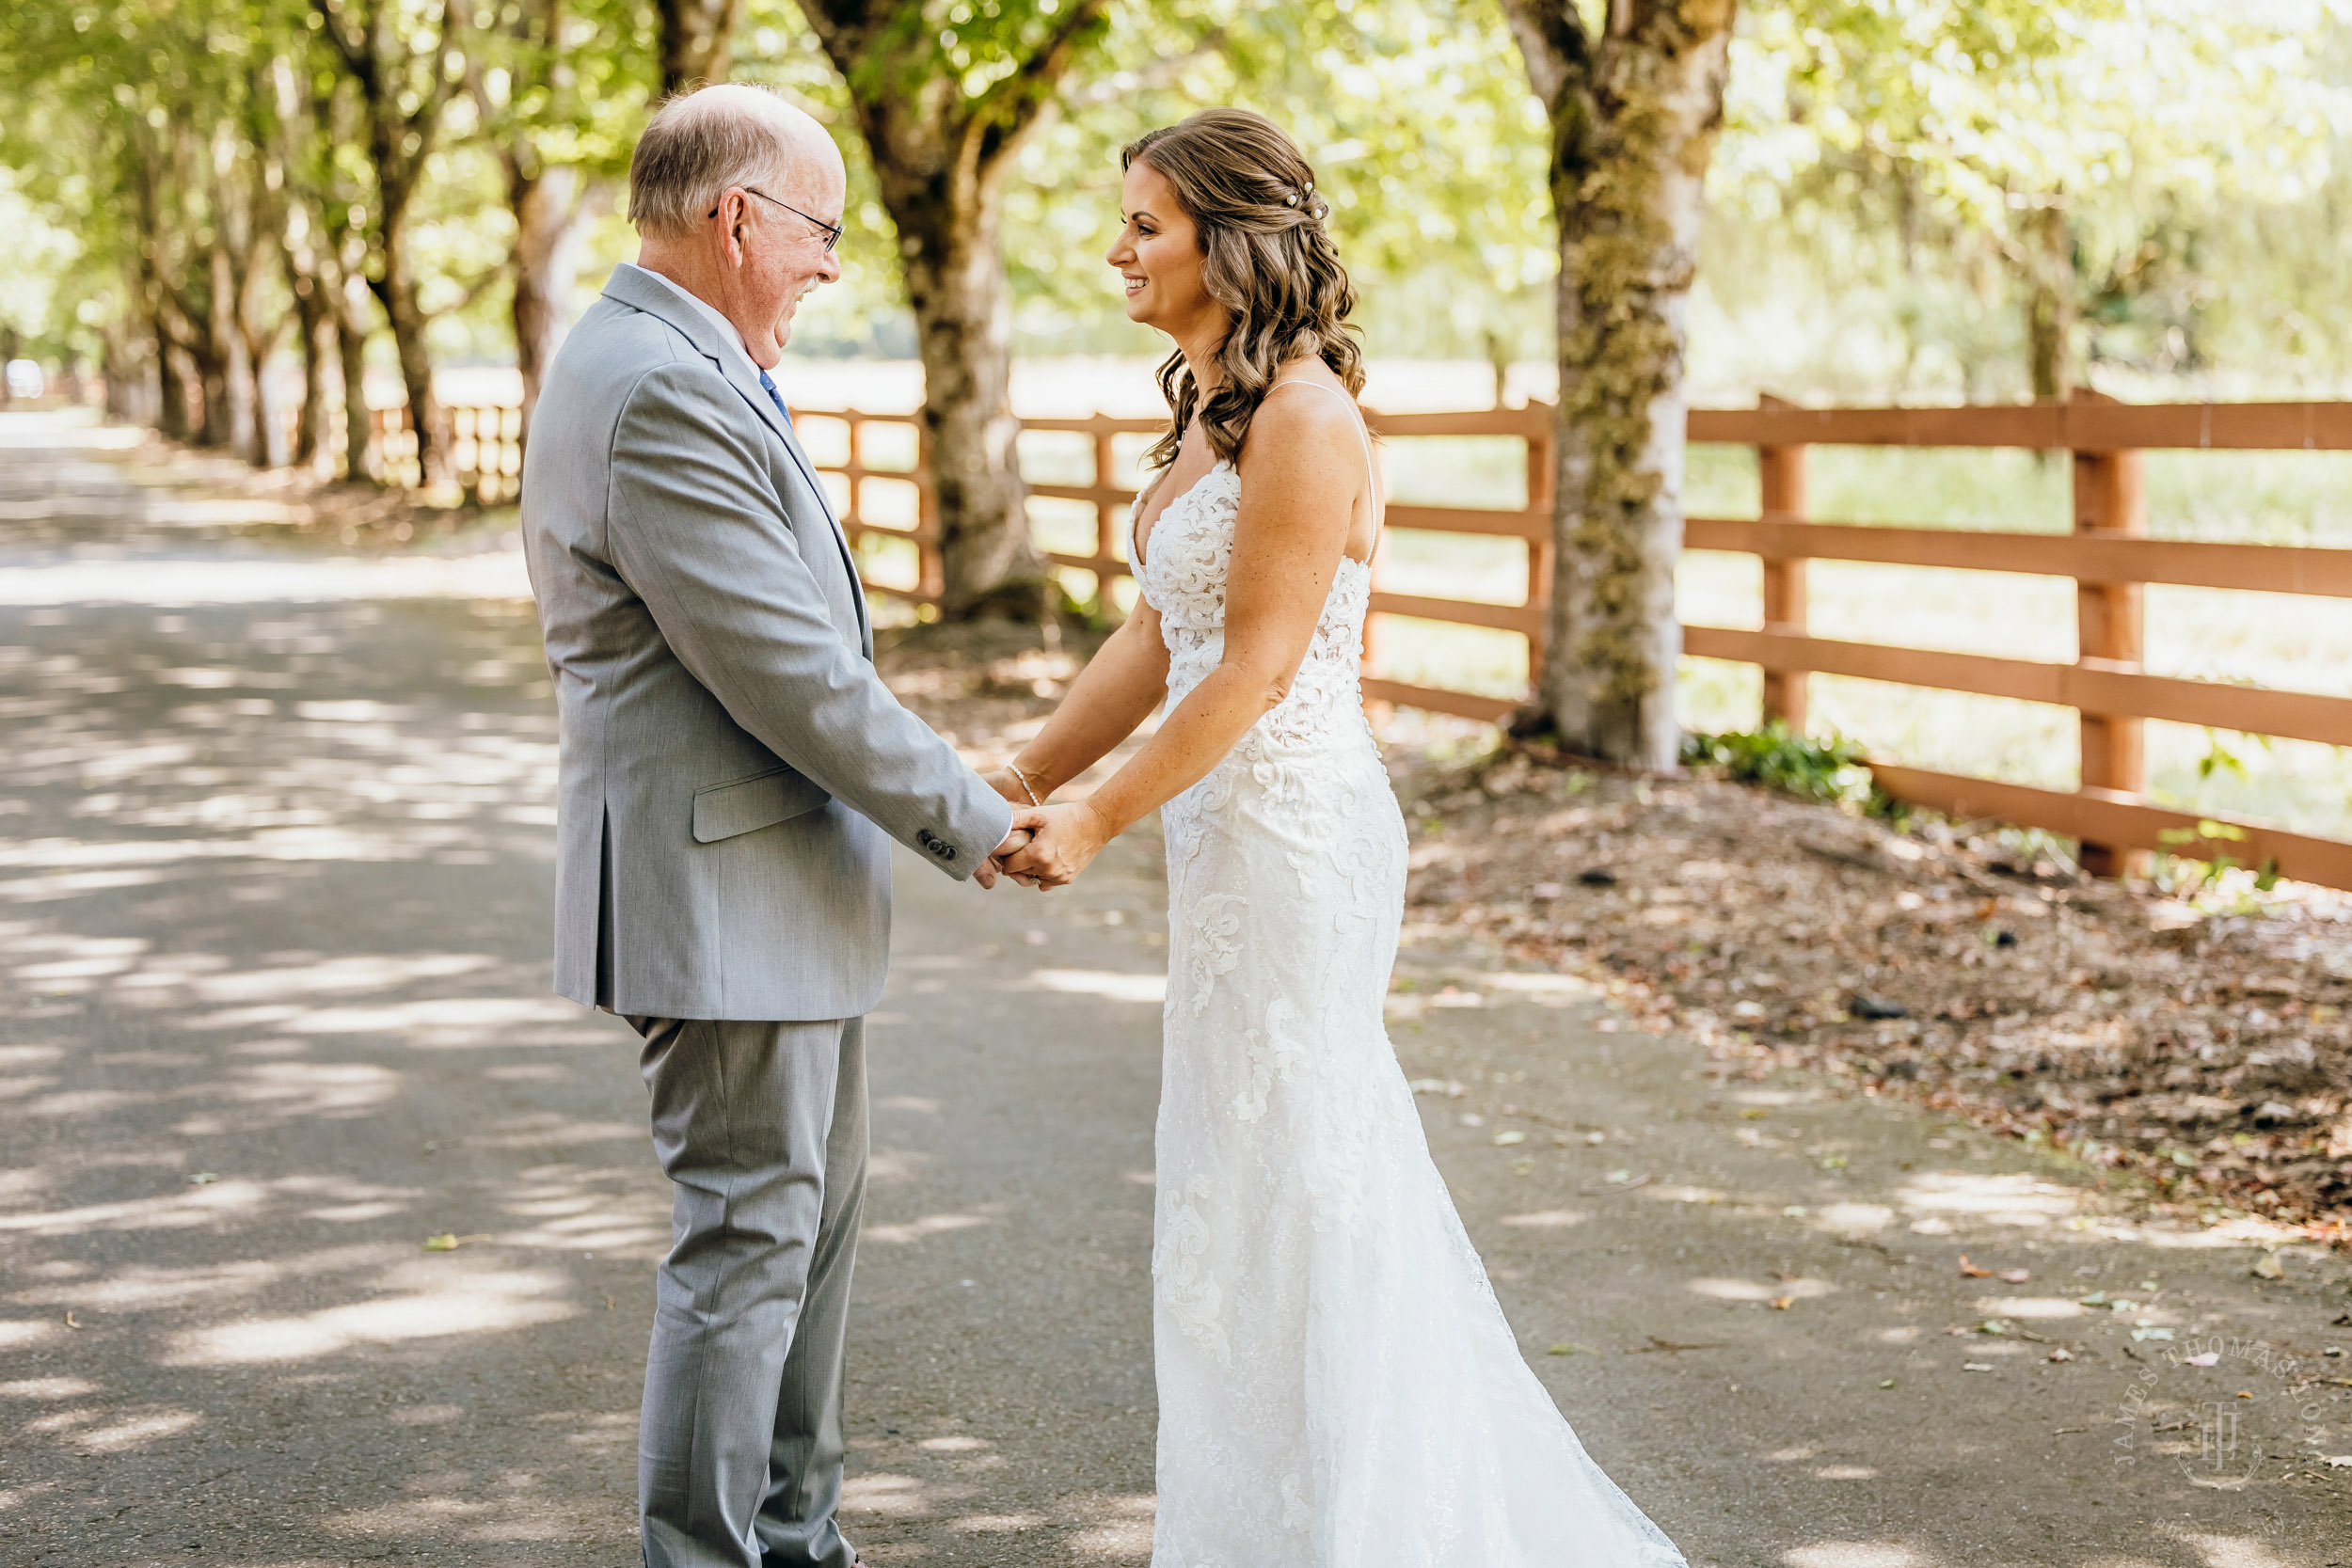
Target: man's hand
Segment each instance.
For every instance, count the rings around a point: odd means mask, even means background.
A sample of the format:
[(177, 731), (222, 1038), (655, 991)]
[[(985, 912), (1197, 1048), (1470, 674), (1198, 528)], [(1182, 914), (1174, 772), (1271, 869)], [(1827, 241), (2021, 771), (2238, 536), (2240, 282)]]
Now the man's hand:
[(1041, 889), (1059, 887), (1073, 880), (1113, 835), (1104, 818), (1086, 801), (1054, 804), (1015, 813), (1015, 826), (1029, 831), (1031, 841), (1003, 860), (1004, 874)]
[(974, 879), (984, 889), (993, 889), (1004, 868), (1006, 860), (1027, 846), (1032, 836), (1032, 829), (1022, 822), (1022, 814), (1017, 812), (1013, 826), (1003, 842), (975, 869)]

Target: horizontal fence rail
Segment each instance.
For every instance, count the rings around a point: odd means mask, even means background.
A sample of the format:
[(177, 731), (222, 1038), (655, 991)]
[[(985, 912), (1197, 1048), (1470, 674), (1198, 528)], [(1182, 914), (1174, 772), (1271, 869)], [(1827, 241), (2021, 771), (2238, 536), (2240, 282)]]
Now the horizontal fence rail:
[[(2077, 712), (2081, 784), (2071, 793), (1929, 771), (1874, 758), (1874, 778), (1894, 798), (1962, 816), (1999, 817), (2078, 839), (2086, 869), (2109, 874), (2133, 870), (2153, 849), (2272, 867), (2287, 877), (2352, 889), (2352, 844), (2167, 809), (2146, 800), (2145, 722), (2153, 720), (2352, 747), (2352, 699), (2152, 674), (2143, 670), (2146, 583), (2352, 598), (2352, 549), (2148, 539), (2143, 452), (2149, 450), (2352, 451), (2352, 404), (2124, 404), (2090, 393), (2061, 404), (1928, 409), (1803, 409), (1767, 398), (1757, 409), (1692, 411), (1688, 438), (1756, 447), (1763, 497), (1758, 518), (1689, 518), (1684, 547), (1755, 554), (1763, 565), (1765, 611), (1761, 629), (1686, 626), (1686, 653), (1754, 664), (1765, 673), (1765, 717), (1804, 728), (1807, 677), (1816, 673), (2054, 705)], [(1815, 638), (1805, 625), (1807, 562), (1818, 559), (2073, 578), (2077, 607), (2077, 658), (2059, 663)], [(1807, 451), (1820, 446), (2020, 447), (2072, 453), (2074, 531), (2064, 535), (1812, 522), (1805, 519)]]
[[(1684, 626), (1686, 654), (1756, 665), (1764, 674), (1764, 718), (1804, 729), (1808, 677), (1820, 673), (2060, 705), (2078, 714), (2081, 786), (2070, 793), (1872, 761), (1876, 780), (1893, 798), (1963, 817), (1995, 817), (2078, 839), (2087, 869), (2110, 874), (2134, 869), (2150, 850), (2273, 866), (2285, 877), (2352, 889), (2352, 844), (2169, 809), (2145, 799), (2144, 722), (2153, 720), (2352, 747), (2352, 698), (2150, 674), (2143, 668), (2145, 584), (2352, 598), (2352, 549), (2149, 539), (2141, 454), (2148, 450), (2352, 451), (2352, 403), (2133, 405), (2082, 393), (2069, 403), (1992, 407), (1806, 409), (1768, 398), (1756, 409), (1692, 410), (1688, 439), (1756, 447), (1762, 492), (1758, 517), (1689, 517), (1685, 548), (1755, 555), (1764, 574), (1761, 627)], [(1505, 436), (1524, 445), (1526, 504), (1503, 509), (1395, 503), (1387, 510), (1388, 530), (1522, 540), (1528, 552), (1528, 596), (1520, 603), (1487, 603), (1397, 591), (1375, 578), (1363, 687), (1366, 699), (1500, 722), (1525, 699), (1404, 682), (1377, 674), (1380, 617), (1402, 617), (1501, 631), (1525, 640), (1532, 679), (1540, 674), (1551, 578), (1553, 409), (1536, 403), (1520, 409), (1367, 415), (1382, 437)], [(1806, 628), (1807, 565), (1814, 559), (2066, 578), (2076, 583), (2078, 657), (2064, 663), (1818, 638)], [(1815, 446), (2019, 448), (2073, 454), (2074, 530), (2067, 535), (1807, 520), (1806, 452)], [(917, 417), (909, 413), (796, 408), (805, 430), (833, 421), (843, 461), (819, 461), (854, 544), (880, 537), (912, 544), (917, 566), (912, 582), (869, 584), (875, 592), (926, 606), (941, 595), (938, 519)], [(1118, 439), (1162, 433), (1164, 420), (1095, 417), (1023, 420), (1022, 431), (1089, 437), (1093, 467), (1089, 483), (1031, 483), (1032, 498), (1092, 508), (1091, 551), (1045, 550), (1052, 565), (1088, 576), (1102, 605), (1130, 570), (1124, 532), (1135, 495), (1120, 480)], [(512, 498), (521, 451), (516, 409), (449, 409), (456, 477), (486, 499)], [(377, 417), (388, 462), (415, 461), (401, 409)], [(877, 483), (911, 488), (903, 521), (877, 517), (870, 504)], [(896, 427), (909, 467), (876, 466), (868, 443), (882, 427)]]

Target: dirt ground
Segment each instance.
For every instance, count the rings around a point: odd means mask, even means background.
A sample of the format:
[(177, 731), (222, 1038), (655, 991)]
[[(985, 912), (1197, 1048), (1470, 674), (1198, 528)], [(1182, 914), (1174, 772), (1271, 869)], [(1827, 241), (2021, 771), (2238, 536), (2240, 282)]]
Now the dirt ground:
[[(388, 560), (69, 429), (8, 424), (0, 440), (0, 1560), (54, 1566), (630, 1563), (631, 1440), (650, 1291), (666, 1212), (626, 1029), (547, 995), (553, 730), (532, 623), (497, 520)], [(1954, 995), (1994, 995), (2002, 961), (2058, 937), (2088, 947), (2103, 896), (1966, 850), (1885, 871), (1830, 856), (1894, 855), (1871, 827), (1736, 787), (1486, 769), (1398, 744), (1418, 869), (1390, 1021), (1438, 1158), (1529, 1357), (1597, 1458), (1700, 1565), (1786, 1568), (2346, 1568), (2352, 1547), (2352, 1271), (2325, 1231), (2267, 1217), (2226, 1186), (2151, 1190), (2125, 1167), (1997, 1130), (2012, 1080), (1964, 1106), (1852, 1018), (1845, 985), (1933, 1022), (1907, 968), (1840, 974), (1836, 1009), (1793, 957), (1948, 905), (1967, 918), (1920, 930), (1985, 950)], [(892, 991), (873, 1020), (876, 1157), (852, 1354), (850, 1528), (874, 1564), (1082, 1568), (1149, 1560), (1152, 1422), (1148, 1303), (1151, 1145), (1166, 942), (1157, 842), (1139, 832), (1066, 894), (980, 893), (903, 862)], [(907, 634), (892, 640), (884, 673), (981, 761), (1033, 724), (1085, 647)], [(1690, 953), (1753, 896), (1791, 946)], [(2252, 1005), (2315, 1023), (2325, 955)], [(1705, 862), (1827, 870), (1828, 890), (1689, 871)], [(2081, 995), (2129, 1015), (2137, 976)]]

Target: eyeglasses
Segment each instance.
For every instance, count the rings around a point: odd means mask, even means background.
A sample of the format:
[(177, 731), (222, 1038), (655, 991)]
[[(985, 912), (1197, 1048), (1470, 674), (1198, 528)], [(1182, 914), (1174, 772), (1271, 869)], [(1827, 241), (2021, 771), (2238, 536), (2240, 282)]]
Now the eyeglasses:
[[(828, 223), (751, 187), (739, 187), (748, 193), (798, 216), (814, 225), (824, 233), (823, 249), (828, 254), (832, 254), (845, 231), (844, 227)], [(715, 217), (721, 209), (715, 206), (706, 217)]]

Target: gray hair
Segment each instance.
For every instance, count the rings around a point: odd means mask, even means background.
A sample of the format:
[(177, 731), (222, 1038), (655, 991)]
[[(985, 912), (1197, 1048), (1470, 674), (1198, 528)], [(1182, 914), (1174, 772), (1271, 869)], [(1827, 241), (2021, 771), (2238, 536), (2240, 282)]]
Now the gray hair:
[(764, 111), (787, 105), (782, 96), (766, 87), (746, 84), (728, 84), (675, 93), (661, 104), (634, 148), (629, 173), (629, 220), (643, 235), (676, 238), (691, 232), (728, 187), (788, 178), (794, 161), (781, 118)]

